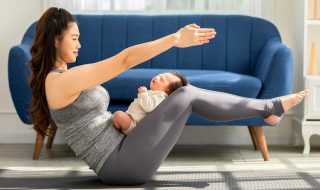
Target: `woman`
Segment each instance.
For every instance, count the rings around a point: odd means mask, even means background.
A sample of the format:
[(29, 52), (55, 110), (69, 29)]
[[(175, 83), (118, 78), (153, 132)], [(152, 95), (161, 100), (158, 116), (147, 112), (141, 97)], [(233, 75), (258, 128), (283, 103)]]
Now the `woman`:
[(188, 118), (193, 112), (209, 120), (224, 121), (256, 116), (263, 116), (266, 122), (273, 124), (279, 121), (281, 115), (293, 106), (299, 103), (307, 94), (307, 90), (299, 93), (274, 99), (260, 100), (245, 98), (225, 93), (209, 91), (191, 86), (182, 87), (174, 92), (146, 117), (137, 124), (137, 128), (127, 136), (112, 126), (112, 114), (106, 111), (109, 101), (109, 97), (107, 91), (99, 85), (115, 77), (126, 70), (154, 57), (172, 47), (188, 47), (208, 43), (216, 34), (214, 30), (209, 28), (201, 28), (195, 24), (188, 25), (174, 33), (157, 40), (129, 47), (113, 57), (95, 63), (75, 67), (71, 69), (67, 69), (67, 63), (75, 62), (80, 46), (79, 39), (80, 35), (76, 21), (69, 12), (63, 9), (49, 8), (41, 17), (37, 23), (35, 41), (30, 51), (32, 56), (30, 63), (31, 73), (30, 84), (32, 91), (31, 113), (35, 128), (39, 133), (44, 133), (50, 122), (54, 121), (63, 134), (69, 146), (73, 149), (77, 156), (84, 160), (96, 173), (102, 181), (108, 184), (126, 185), (141, 184), (146, 182), (153, 176), (176, 142)]

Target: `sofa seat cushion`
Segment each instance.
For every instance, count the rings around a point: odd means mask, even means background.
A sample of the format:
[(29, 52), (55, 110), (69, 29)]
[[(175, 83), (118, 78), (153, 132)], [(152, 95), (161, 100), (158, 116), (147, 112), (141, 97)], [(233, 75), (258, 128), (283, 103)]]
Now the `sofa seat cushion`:
[(103, 85), (108, 91), (112, 100), (132, 100), (137, 97), (137, 91), (138, 87), (143, 86), (149, 88), (150, 80), (158, 74), (165, 72), (178, 72), (183, 75), (189, 80), (190, 84), (200, 88), (217, 91), (225, 92), (246, 97), (255, 98), (257, 97), (260, 91), (262, 85), (261, 81), (257, 78), (251, 76), (233, 73), (224, 71), (212, 70), (180, 70), (158, 69), (130, 69), (104, 84)]

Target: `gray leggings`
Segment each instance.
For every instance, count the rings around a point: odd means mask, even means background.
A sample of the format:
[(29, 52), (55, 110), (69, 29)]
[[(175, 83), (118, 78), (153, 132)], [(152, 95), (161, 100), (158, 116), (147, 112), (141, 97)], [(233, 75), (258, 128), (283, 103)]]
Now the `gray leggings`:
[(259, 116), (266, 118), (273, 114), (281, 116), (284, 112), (280, 99), (273, 99), (261, 100), (242, 97), (226, 93), (206, 90), (189, 85), (180, 88), (174, 92), (153, 111), (137, 124), (136, 128), (128, 135), (125, 138), (113, 152), (104, 164), (98, 175), (103, 182), (110, 185), (135, 185), (145, 183), (152, 178), (177, 141), (190, 115), (194, 113), (206, 119), (214, 121), (227, 121), (250, 117)]

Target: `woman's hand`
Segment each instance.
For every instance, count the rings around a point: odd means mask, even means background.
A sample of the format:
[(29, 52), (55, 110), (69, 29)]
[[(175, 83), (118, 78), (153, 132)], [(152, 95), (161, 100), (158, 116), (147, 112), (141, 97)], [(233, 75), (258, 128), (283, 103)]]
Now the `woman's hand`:
[(195, 24), (190, 24), (180, 29), (180, 30), (173, 34), (173, 35), (175, 38), (175, 46), (178, 47), (183, 48), (197, 45), (201, 45), (205, 43), (209, 43), (209, 40), (214, 38), (216, 34), (215, 30), (212, 28), (199, 28), (201, 27)]

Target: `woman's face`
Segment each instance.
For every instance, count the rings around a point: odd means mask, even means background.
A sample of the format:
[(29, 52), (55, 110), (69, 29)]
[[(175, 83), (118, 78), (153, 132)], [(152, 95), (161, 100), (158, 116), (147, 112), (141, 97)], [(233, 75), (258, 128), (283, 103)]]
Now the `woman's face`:
[(76, 61), (76, 59), (78, 55), (78, 51), (81, 47), (79, 40), (80, 35), (77, 23), (73, 22), (69, 24), (69, 28), (65, 31), (64, 31), (62, 35), (62, 39), (57, 37), (55, 40), (56, 53), (57, 57), (57, 62), (71, 63)]

